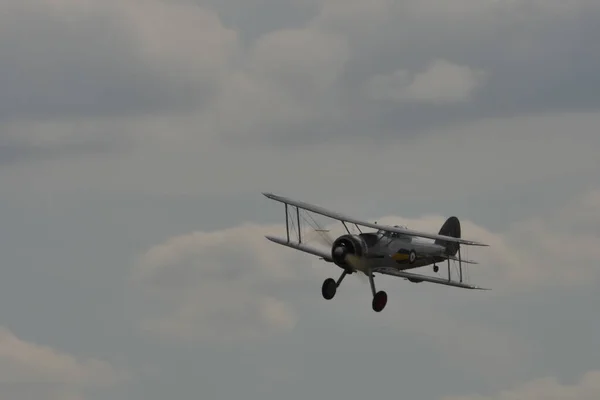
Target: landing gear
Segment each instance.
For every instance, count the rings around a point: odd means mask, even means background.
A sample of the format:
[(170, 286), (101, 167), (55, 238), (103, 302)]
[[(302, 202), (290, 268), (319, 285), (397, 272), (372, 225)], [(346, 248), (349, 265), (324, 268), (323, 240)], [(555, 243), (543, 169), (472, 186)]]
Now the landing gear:
[(434, 265), (433, 268), (434, 273), (437, 273), (439, 271), (439, 267), (436, 265)]
[[(383, 291), (376, 292), (373, 276), (371, 271), (368, 271), (368, 275), (370, 283), (373, 296), (372, 305), (372, 309), (376, 312), (381, 312), (385, 307), (387, 303), (387, 293)], [(336, 293), (337, 289), (345, 277), (349, 273), (345, 269), (344, 271), (337, 281), (337, 282), (332, 278), (328, 278), (323, 282), (322, 289), (322, 295), (324, 299), (329, 300), (333, 299)]]
[(381, 312), (384, 308), (387, 302), (387, 295), (385, 291), (378, 291), (373, 298), (372, 303), (372, 307), (375, 312)]
[(328, 278), (323, 282), (322, 289), (322, 293), (323, 297), (327, 300), (331, 300), (335, 295), (337, 287), (336, 281), (332, 278)]
[(369, 280), (373, 296), (372, 305), (372, 309), (376, 312), (381, 312), (385, 307), (387, 303), (387, 292), (383, 291), (376, 292), (372, 271), (369, 270), (368, 273)]
[(327, 300), (331, 300), (335, 296), (337, 288), (348, 273), (345, 269), (340, 277), (337, 282), (333, 278), (329, 278), (324, 281), (322, 287), (322, 293), (323, 297)]

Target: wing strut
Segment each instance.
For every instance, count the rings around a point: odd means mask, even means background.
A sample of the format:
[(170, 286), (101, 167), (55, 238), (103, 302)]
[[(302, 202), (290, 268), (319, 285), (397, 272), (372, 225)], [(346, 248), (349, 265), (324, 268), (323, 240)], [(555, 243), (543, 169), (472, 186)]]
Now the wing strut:
[(289, 225), (289, 218), (288, 205), (289, 204), (285, 203), (285, 207), (286, 223), (286, 227), (287, 241), (289, 244), (290, 240)]
[[(300, 207), (296, 206), (292, 204), (284, 203), (285, 214), (286, 236), (287, 240), (286, 243), (290, 243), (292, 234), (291, 231), (295, 229), (296, 238), (298, 243), (302, 244), (301, 218), (300, 217)], [(290, 208), (294, 209), (295, 207), (296, 213), (295, 219), (290, 212)]]
[(298, 227), (298, 242), (301, 243), (302, 243), (301, 230), (300, 218), (299, 213), (299, 207), (296, 207), (296, 211)]
[(345, 222), (346, 221), (341, 221), (341, 222), (348, 233), (349, 234), (351, 235), (352, 234), (349, 229)]
[[(463, 278), (462, 259), (460, 247), (459, 245), (458, 249), (458, 260), (454, 261), (458, 261), (459, 267), (459, 278), (461, 283), (463, 282)], [(448, 282), (449, 281), (451, 281), (451, 275), (450, 258), (447, 258)]]
[(459, 263), (459, 267), (460, 281), (462, 284), (463, 280), (462, 263), (462, 261), (460, 245), (458, 247)]
[[(460, 253), (460, 245), (458, 248), (458, 259), (454, 259), (454, 261), (458, 261), (458, 274), (461, 284), (463, 281), (462, 260), (462, 256)], [(452, 277), (450, 267), (450, 258), (445, 259), (448, 263), (448, 282), (452, 281)]]

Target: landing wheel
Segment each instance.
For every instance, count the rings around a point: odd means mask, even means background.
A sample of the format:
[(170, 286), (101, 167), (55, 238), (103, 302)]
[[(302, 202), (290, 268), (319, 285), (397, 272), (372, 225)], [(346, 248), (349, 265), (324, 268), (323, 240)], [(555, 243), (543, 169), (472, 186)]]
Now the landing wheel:
[(337, 287), (336, 281), (332, 278), (328, 278), (323, 282), (322, 289), (322, 294), (325, 299), (328, 300), (332, 299), (335, 295)]
[(439, 267), (436, 265), (433, 266), (433, 270), (436, 274), (439, 270)]
[(381, 312), (385, 307), (387, 303), (387, 295), (385, 291), (378, 291), (373, 298), (372, 303), (372, 307), (375, 312)]

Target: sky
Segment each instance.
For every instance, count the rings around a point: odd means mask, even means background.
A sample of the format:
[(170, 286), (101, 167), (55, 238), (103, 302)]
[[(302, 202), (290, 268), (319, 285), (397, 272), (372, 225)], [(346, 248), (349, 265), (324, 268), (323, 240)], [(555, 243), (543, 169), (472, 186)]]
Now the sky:
[[(400, 398), (415, 400), (590, 400), (600, 398), (600, 290), (600, 134), (600, 54), (593, 42), (600, 36), (600, 4), (595, 0), (142, 0), (5, 0), (0, 3), (0, 249), (0, 400), (206, 399), (229, 400)], [(267, 234), (284, 235), (284, 207), (261, 196), (264, 190), (324, 206), (359, 218), (435, 232), (451, 214), (461, 218), (463, 237), (491, 244), (489, 248), (470, 249), (464, 255), (481, 263), (468, 268), (468, 282), (493, 289), (484, 293), (381, 276), (376, 287), (389, 293), (385, 311), (373, 313), (369, 285), (354, 276), (347, 277), (332, 301), (324, 301), (319, 290), (324, 279), (339, 276), (340, 269), (265, 240)]]

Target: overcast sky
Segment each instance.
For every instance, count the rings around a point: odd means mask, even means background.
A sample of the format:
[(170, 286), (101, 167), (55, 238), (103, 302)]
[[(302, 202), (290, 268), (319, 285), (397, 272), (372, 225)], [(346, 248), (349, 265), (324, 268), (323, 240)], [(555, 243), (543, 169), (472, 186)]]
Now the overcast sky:
[[(597, 400), (600, 396), (600, 290), (600, 83), (599, 72), (600, 3), (594, 0), (78, 0), (3, 0), (0, 4), (0, 242), (0, 400), (159, 400), (170, 399), (243, 400), (393, 398), (420, 400)], [(469, 268), (469, 281), (494, 290), (480, 293), (381, 276), (376, 285), (389, 293), (384, 312), (373, 313), (369, 285), (351, 275), (331, 302), (321, 298), (320, 287), (325, 278), (338, 276), (341, 270), (267, 241), (264, 234), (285, 234), (282, 206), (263, 197), (261, 191), (271, 191), (364, 218), (436, 232), (450, 214), (461, 218), (465, 238), (488, 242), (491, 248), (469, 250), (467, 255), (481, 263)]]

